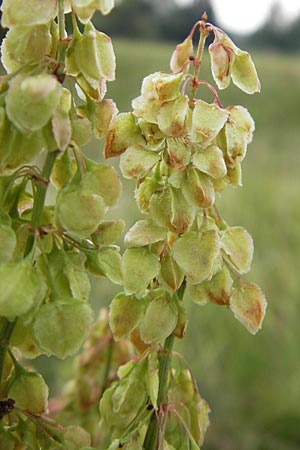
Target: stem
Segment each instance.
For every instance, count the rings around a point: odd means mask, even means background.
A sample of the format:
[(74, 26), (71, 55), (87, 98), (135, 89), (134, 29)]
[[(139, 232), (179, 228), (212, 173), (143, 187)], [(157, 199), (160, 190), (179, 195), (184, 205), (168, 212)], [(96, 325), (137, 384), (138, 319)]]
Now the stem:
[(193, 80), (191, 89), (190, 94), (190, 99), (194, 99), (198, 87), (198, 83), (197, 83), (201, 66), (202, 59), (204, 50), (205, 42), (207, 38), (208, 34), (208, 32), (205, 27), (206, 23), (206, 22), (201, 21), (200, 26), (200, 36), (198, 45), (197, 52), (195, 59), (194, 66)]
[(104, 392), (108, 386), (109, 384), (109, 375), (111, 367), (113, 350), (113, 345), (114, 343), (113, 338), (110, 338), (109, 342), (108, 343), (107, 355), (106, 364), (103, 377), (103, 381), (100, 396), (100, 400), (102, 397)]
[[(4, 365), (5, 356), (6, 356), (7, 347), (9, 343), (10, 338), (13, 331), (14, 325), (15, 322), (9, 322), (6, 318), (5, 320), (1, 331), (0, 340), (0, 382), (1, 384)], [(2, 392), (0, 392), (1, 396)]]
[(64, 63), (65, 58), (66, 46), (65, 42), (63, 42), (63, 41), (65, 37), (65, 25), (64, 4), (64, 0), (58, 0), (58, 21), (59, 37), (58, 56), (58, 60), (60, 63)]

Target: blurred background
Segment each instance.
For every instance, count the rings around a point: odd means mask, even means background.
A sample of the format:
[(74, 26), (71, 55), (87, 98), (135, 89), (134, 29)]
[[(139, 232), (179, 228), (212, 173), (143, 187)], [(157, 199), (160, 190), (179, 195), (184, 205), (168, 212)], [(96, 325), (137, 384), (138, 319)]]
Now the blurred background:
[[(244, 225), (254, 238), (255, 252), (251, 271), (246, 280), (259, 283), (268, 299), (268, 309), (262, 330), (253, 338), (227, 309), (210, 304), (203, 307), (191, 304), (186, 305), (190, 320), (186, 338), (176, 346), (185, 356), (198, 382), (200, 392), (212, 409), (211, 422), (203, 450), (300, 450), (300, 209), (299, 205), (300, 185), (300, 0), (271, 1), (209, 0), (122, 0), (107, 18), (96, 14), (95, 25), (112, 37), (117, 58), (117, 80), (109, 86), (108, 96), (116, 100), (120, 111), (129, 111), (131, 99), (139, 95), (142, 78), (153, 71), (169, 71), (169, 60), (175, 45), (184, 39), (205, 10), (208, 15), (208, 20), (226, 30), (238, 46), (251, 52), (261, 80), (262, 92), (249, 97), (233, 85), (219, 94), (223, 105), (240, 104), (248, 108), (256, 122), (256, 131), (243, 166), (243, 188), (227, 190), (217, 202), (221, 214), (230, 225)], [(52, 394), (57, 392), (58, 372), (65, 381), (71, 373), (70, 362), (51, 362), (39, 357), (36, 364), (52, 387)], [(127, 230), (140, 215), (132, 198), (133, 183), (126, 181), (120, 207), (115, 210), (115, 217), (126, 216)], [(94, 279), (93, 283), (92, 302), (96, 309), (109, 304), (118, 289), (105, 281)], [(205, 57), (200, 77), (212, 81), (208, 58)], [(95, 143), (87, 149), (93, 157), (101, 158), (101, 145)]]

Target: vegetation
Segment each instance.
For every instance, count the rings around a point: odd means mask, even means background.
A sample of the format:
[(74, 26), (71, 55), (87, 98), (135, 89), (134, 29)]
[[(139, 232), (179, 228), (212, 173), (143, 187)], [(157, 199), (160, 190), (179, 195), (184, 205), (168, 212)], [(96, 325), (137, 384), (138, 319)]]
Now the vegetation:
[[(190, 365), (197, 375), (202, 394), (205, 388), (205, 396), (213, 407), (219, 403), (214, 421), (215, 425), (210, 434), (204, 448), (232, 449), (234, 446), (243, 449), (290, 449), (297, 445), (297, 431), (293, 426), (293, 421), (297, 422), (297, 415), (296, 402), (293, 395), (291, 401), (287, 402), (280, 377), (275, 379), (272, 373), (273, 385), (268, 378), (266, 384), (271, 387), (267, 390), (263, 382), (265, 373), (271, 371), (273, 361), (270, 357), (271, 339), (278, 343), (281, 336), (280, 343), (288, 341), (293, 335), (289, 326), (289, 334), (284, 327), (279, 335), (280, 325), (278, 317), (271, 316), (267, 329), (269, 333), (264, 337), (259, 337), (257, 346), (238, 326), (234, 327), (228, 316), (228, 311), (220, 309), (213, 305), (208, 308), (194, 309), (190, 304), (188, 314), (193, 319), (189, 326), (189, 337), (186, 344), (182, 343), (181, 348), (186, 355)], [(274, 248), (274, 235), (269, 230), (276, 234), (277, 227), (274, 223), (274, 215), (268, 215), (266, 205), (273, 200), (275, 187), (277, 193), (276, 200), (280, 201), (280, 195), (284, 195), (284, 200), (290, 192), (286, 185), (286, 180), (281, 172), (283, 167), (282, 160), (273, 153), (278, 145), (276, 138), (282, 142), (282, 132), (276, 132), (273, 127), (266, 126), (274, 138), (271, 158), (274, 171), (272, 176), (267, 176), (270, 172), (270, 161), (265, 157), (267, 147), (264, 134), (259, 135), (260, 139), (250, 158), (249, 168), (244, 178), (244, 184), (249, 183), (250, 190), (243, 196), (236, 190), (225, 195), (220, 202), (223, 214), (226, 210), (231, 223), (243, 223), (261, 244), (258, 248), (255, 271), (256, 279), (264, 284), (270, 279), (268, 296), (273, 293), (275, 297), (279, 290), (275, 289), (273, 276), (274, 264), (277, 260), (278, 267), (277, 282), (282, 278), (282, 257), (285, 252), (269, 251)], [(91, 413), (95, 412), (91, 405), (94, 401), (93, 395), (101, 395), (97, 387), (87, 383), (91, 376), (95, 377), (93, 361), (97, 358), (103, 362), (103, 371), (100, 377), (106, 382), (100, 386), (103, 392), (110, 380), (116, 364), (124, 362), (130, 357), (131, 349), (125, 343), (113, 344), (110, 332), (107, 326), (107, 316), (102, 312), (87, 341), (83, 353), (77, 358), (75, 383), (60, 397), (63, 401), (63, 405), (59, 404), (59, 399), (54, 399), (50, 405), (51, 414), (65, 426), (61, 428), (56, 424), (41, 421), (39, 427), (45, 431), (39, 435), (38, 439), (50, 446), (53, 439), (68, 448), (80, 448), (88, 444), (87, 434), (79, 428), (68, 428), (69, 423), (73, 423), (70, 414), (75, 414), (75, 420), (91, 432), (96, 440), (98, 425), (92, 421)], [(138, 78), (141, 72), (141, 78), (151, 72), (164, 69), (165, 62), (156, 66), (161, 61), (157, 61), (157, 49), (149, 45), (142, 46), (133, 51), (132, 43), (120, 42), (119, 51), (117, 46), (117, 57), (120, 50), (119, 66), (120, 74), (124, 73), (126, 80), (126, 99), (123, 88), (120, 96), (115, 92), (119, 100), (119, 108), (125, 111), (129, 109), (129, 98), (138, 96), (138, 91), (131, 95), (130, 90), (130, 75), (127, 70), (131, 56), (132, 58), (132, 78)], [(15, 413), (19, 419), (19, 431), (13, 431), (13, 439), (18, 439), (18, 433), (22, 433), (20, 427), (22, 415), (26, 418), (23, 427), (23, 434), (25, 424), (32, 421), (30, 429), (31, 437), (26, 433), (27, 442), (33, 445), (34, 439), (31, 432), (39, 421), (34, 415), (44, 407), (46, 392), (44, 383), (40, 377), (36, 377), (34, 383), (38, 393), (42, 394), (42, 403), (38, 396), (30, 403), (24, 404), (23, 394), (16, 388), (22, 377), (27, 380), (31, 373), (22, 368), (11, 351), (9, 355), (14, 366), (13, 376), (10, 383), (4, 385), (2, 389), (7, 393), (7, 389), (23, 402), (15, 407), (13, 403), (1, 404), (6, 410), (1, 411), (4, 415), (15, 408)], [(84, 248), (83, 241), (80, 246), (77, 240), (82, 240), (88, 231), (74, 228), (74, 222), (68, 221), (68, 215), (63, 214), (64, 210), (57, 206), (59, 220), (58, 224), (66, 229), (66, 236), (68, 240), (68, 233), (73, 240), (65, 243), (65, 251), (69, 252), (68, 266), (63, 270), (67, 279), (58, 288), (61, 293), (71, 288), (73, 294), (85, 296), (87, 288), (78, 286), (75, 282), (73, 273), (76, 265), (77, 277), (82, 268), (75, 259), (71, 259), (70, 245), (74, 246), (89, 257), (91, 249)], [(77, 342), (66, 342), (62, 335), (62, 343), (57, 344), (49, 341), (49, 333), (44, 334), (48, 324), (40, 319), (40, 328), (35, 324), (35, 334), (29, 336), (30, 340), (34, 342), (34, 348), (26, 346), (26, 338), (25, 343), (18, 340), (18, 332), (11, 342), (29, 355), (30, 351), (36, 356), (40, 349), (45, 353), (53, 353), (63, 358), (67, 353), (73, 352), (74, 346), (78, 346)], [(250, 110), (249, 104), (253, 102), (253, 109), (256, 122), (262, 113), (259, 102), (252, 98), (248, 103), (248, 97), (242, 102), (236, 99), (241, 97), (237, 90), (230, 88), (229, 93), (221, 98), (224, 106), (238, 102), (246, 104)], [(280, 102), (281, 110), (275, 111), (271, 106), (262, 119), (269, 122), (266, 118), (278, 115), (284, 124), (285, 115), (281, 113), (287, 97), (283, 94)], [(152, 376), (150, 396), (152, 402), (156, 402), (156, 360), (152, 357)], [(59, 260), (54, 258), (53, 249), (47, 250), (38, 242), (39, 253), (45, 254), (54, 270)], [(71, 312), (76, 320), (77, 308), (84, 322), (89, 320), (89, 311), (76, 301), (76, 308)], [(127, 221), (129, 226), (140, 218), (133, 203), (123, 206), (124, 210), (132, 210), (133, 214)], [(102, 165), (95, 166), (84, 157), (85, 168), (83, 174), (98, 169), (100, 176), (103, 171)], [(115, 281), (118, 276), (118, 272), (107, 269), (100, 257), (102, 273)], [(261, 407), (273, 400), (273, 388), (276, 393), (276, 405), (273, 405), (272, 414)], [(94, 243), (99, 246), (102, 254), (103, 229), (98, 229), (98, 237), (93, 237)], [(287, 205), (287, 201), (281, 201), (278, 217), (284, 222), (284, 209)], [(59, 186), (61, 174), (58, 165), (52, 178)], [(287, 306), (282, 304), (282, 300), (278, 305), (278, 316), (287, 311)], [(285, 369), (294, 363), (292, 353), (288, 362), (288, 351), (285, 355), (286, 361)], [(284, 375), (287, 380), (287, 375), (278, 360), (276, 372)], [(292, 247), (298, 241), (295, 226), (295, 237), (289, 232)], [(100, 153), (98, 144), (97, 148), (90, 146), (90, 156)], [(237, 421), (240, 416), (244, 417), (239, 426), (240, 437), (233, 431), (237, 429)], [(113, 235), (118, 235), (118, 231), (121, 227), (121, 223), (115, 222)], [(58, 302), (54, 294), (46, 303), (50, 306)], [(294, 77), (298, 67), (296, 63), (290, 70), (290, 77)], [(76, 410), (77, 400), (81, 407), (82, 416), (76, 416)], [(77, 182), (82, 183), (82, 179), (74, 177), (71, 182), (73, 189)], [(194, 343), (196, 339), (201, 343), (196, 357)], [(267, 233), (263, 233), (260, 224), (264, 224), (265, 217), (267, 224)], [(64, 307), (68, 306), (66, 301), (59, 300), (62, 314)], [(26, 238), (25, 253), (32, 244), (31, 240)], [(297, 388), (295, 374), (291, 380), (290, 386)], [(74, 396), (76, 391), (80, 394), (75, 403), (69, 402)], [(291, 182), (295, 169), (292, 163), (289, 174)], [(26, 219), (26, 207), (25, 214), (21, 217), (34, 225), (30, 215)], [(11, 314), (13, 304), (8, 311), (3, 313), (11, 320)], [(129, 181), (125, 190), (126, 194), (133, 188)], [(170, 49), (161, 47), (161, 56), (163, 60), (164, 51), (170, 52)], [(114, 328), (114, 322), (111, 317), (111, 322), (116, 336), (121, 330)], [(290, 135), (293, 135), (294, 125), (289, 121)], [(64, 185), (60, 190), (66, 195), (74, 191), (67, 191)], [(268, 197), (264, 197), (265, 186), (270, 189)], [(56, 130), (55, 140), (64, 137)], [(286, 420), (285, 426), (278, 426), (278, 422), (282, 423), (283, 415)], [(63, 195), (60, 194), (58, 206), (63, 204)], [(253, 183), (253, 176), (250, 172), (252, 163), (252, 172), (258, 175)], [(81, 273), (80, 279), (86, 287), (86, 281)], [(81, 160), (78, 151), (76, 154), (77, 162)], [(284, 181), (280, 184), (278, 175), (281, 175)], [(3, 437), (9, 440), (6, 429)], [(7, 325), (2, 328), (2, 335), (7, 329)], [(24, 336), (24, 332), (21, 327), (20, 337)], [(278, 194), (277, 190), (278, 184), (282, 188)], [(35, 203), (39, 195), (34, 193)], [(111, 253), (115, 253), (115, 247), (111, 247)], [(30, 295), (32, 290), (29, 283), (28, 287)], [(103, 299), (103, 288), (101, 284), (101, 295)], [(145, 66), (141, 61), (146, 57)], [(46, 176), (46, 166), (42, 175)], [(141, 59), (136, 58), (140, 51)], [(123, 375), (126, 379), (126, 373), (124, 368)], [(134, 66), (133, 62), (138, 62), (138, 66)], [(102, 192), (105, 201), (109, 201)], [(39, 230), (43, 229), (43, 225), (39, 225)], [(161, 364), (163, 364), (163, 355), (161, 355)], [(47, 440), (42, 434), (48, 434)], [(139, 83), (134, 82), (135, 89)], [(116, 296), (115, 304), (120, 297)], [(273, 60), (274, 68), (277, 60)], [(212, 101), (209, 95), (207, 101)], [(106, 297), (109, 295), (106, 287)], [(101, 412), (107, 411), (107, 406)], [(149, 415), (141, 420), (147, 420)], [(272, 433), (272, 427), (277, 431)], [(96, 296), (97, 285), (94, 289)], [(59, 327), (55, 332), (60, 333)], [(236, 397), (231, 393), (237, 392)], [(267, 68), (271, 70), (271, 63)], [(294, 194), (296, 202), (296, 188)], [(78, 223), (83, 224), (75, 217)], [(144, 336), (147, 334), (144, 327)], [(265, 65), (263, 56), (261, 60)], [(114, 176), (112, 170), (110, 177)], [(103, 346), (107, 343), (105, 351)], [(231, 367), (235, 367), (234, 373)], [(151, 369), (149, 358), (149, 369)], [(89, 185), (84, 185), (89, 189)], [(277, 228), (281, 231), (281, 226)], [(117, 83), (115, 89), (118, 89)]]

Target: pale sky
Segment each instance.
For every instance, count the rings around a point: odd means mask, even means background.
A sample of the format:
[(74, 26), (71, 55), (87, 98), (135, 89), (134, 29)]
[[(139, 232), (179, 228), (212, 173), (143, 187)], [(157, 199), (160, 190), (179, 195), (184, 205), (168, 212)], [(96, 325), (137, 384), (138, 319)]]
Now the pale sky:
[[(300, 0), (211, 0), (212, 5), (216, 14), (219, 24), (228, 30), (228, 31), (240, 33), (249, 33), (255, 31), (259, 26), (263, 24), (270, 10), (271, 5), (275, 3), (279, 4), (282, 8), (285, 18), (290, 19), (300, 14)], [(175, 0), (179, 4), (187, 4), (192, 2), (192, 0)]]

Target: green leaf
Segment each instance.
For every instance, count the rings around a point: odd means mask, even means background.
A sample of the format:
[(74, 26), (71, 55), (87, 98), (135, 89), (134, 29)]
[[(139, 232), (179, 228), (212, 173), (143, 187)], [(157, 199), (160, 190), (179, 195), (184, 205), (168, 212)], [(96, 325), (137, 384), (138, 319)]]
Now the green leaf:
[(120, 155), (122, 153), (131, 145), (140, 144), (138, 145), (143, 145), (144, 141), (139, 128), (135, 121), (134, 115), (131, 113), (119, 113), (111, 122), (107, 131), (105, 144), (104, 151), (105, 158), (107, 158)]
[(44, 287), (40, 278), (37, 273), (36, 269), (32, 266), (30, 258), (27, 258), (15, 263), (10, 262), (0, 265), (0, 283), (1, 287), (0, 298), (0, 316), (6, 317), (8, 320), (12, 321), (17, 317), (27, 312), (34, 304), (40, 293), (44, 292)]
[(19, 25), (15, 26), (9, 30), (2, 42), (1, 51), (1, 61), (8, 73), (15, 71), (27, 63), (35, 63), (40, 62), (44, 59), (45, 55), (50, 53), (51, 45), (51, 36), (49, 26), (44, 24), (35, 26)]
[(229, 116), (229, 112), (225, 110), (220, 108), (215, 104), (209, 104), (201, 100), (196, 100), (195, 107), (193, 111), (192, 120), (192, 127), (191, 138), (193, 142), (198, 142), (206, 148), (218, 134), (221, 130), (226, 122)]
[(140, 327), (140, 334), (143, 341), (150, 344), (157, 343), (168, 337), (172, 333), (176, 326), (178, 318), (178, 310), (174, 301), (173, 301), (167, 296), (165, 297), (158, 297), (151, 301), (141, 322)]
[(193, 54), (193, 43), (192, 38), (188, 37), (184, 40), (184, 41), (176, 46), (176, 48), (171, 56), (170, 65), (172, 72), (176, 73), (180, 71), (181, 72), (186, 73), (189, 69), (190, 62), (189, 58), (194, 55)]
[(260, 92), (260, 87), (261, 87), (254, 63), (249, 53), (245, 51), (238, 50), (232, 68), (232, 79), (234, 84), (238, 87), (245, 92), (249, 94), (253, 94), (256, 92)]
[(167, 229), (159, 226), (151, 219), (137, 221), (130, 230), (126, 233), (124, 241), (125, 244), (128, 248), (133, 247), (139, 247), (149, 245), (166, 239), (167, 233)]
[(204, 150), (201, 149), (194, 153), (192, 157), (192, 162), (195, 167), (200, 171), (205, 173), (216, 179), (220, 179), (226, 175), (227, 171), (226, 165), (223, 157), (223, 153), (221, 149), (215, 145), (210, 145)]
[(42, 350), (48, 355), (54, 355), (62, 359), (74, 354), (80, 347), (87, 336), (93, 319), (93, 314), (90, 306), (83, 301), (72, 298), (62, 298), (41, 306), (36, 315), (34, 326), (34, 334)]
[(175, 100), (163, 103), (160, 109), (157, 117), (158, 123), (159, 128), (165, 135), (175, 137), (185, 136), (187, 132), (186, 121), (189, 105), (189, 100), (187, 96), (181, 96), (175, 99)]
[(11, 259), (13, 255), (16, 245), (17, 242), (16, 235), (13, 229), (8, 225), (4, 224), (0, 224), (0, 264), (9, 262)]
[(260, 288), (260, 287), (253, 283), (244, 283), (238, 288), (234, 288), (230, 300), (230, 307), (236, 319), (240, 321), (252, 334), (256, 334), (259, 330), (261, 328), (265, 313), (267, 304), (264, 294)]
[(201, 305), (205, 304), (209, 301), (215, 304), (220, 305), (229, 305), (229, 301), (232, 290), (233, 281), (227, 268), (225, 266), (210, 279), (212, 280), (205, 281), (199, 284), (193, 284), (195, 285), (188, 284), (186, 291), (187, 295), (196, 303)]
[(22, 133), (29, 133), (40, 129), (45, 126), (50, 119), (59, 104), (62, 88), (60, 84), (54, 76), (47, 74), (42, 74), (27, 76), (22, 74), (15, 77), (11, 80), (8, 92), (5, 98), (6, 108), (6, 112), (9, 119)]
[(52, 0), (43, 0), (42, 4), (40, 0), (27, 0), (25, 9), (23, 0), (5, 0), (2, 4), (1, 8), (3, 13), (2, 15), (1, 24), (3, 28), (11, 28), (17, 25), (26, 25), (45, 24), (49, 23), (53, 19), (54, 19), (57, 13), (57, 4)]
[(8, 395), (13, 398), (16, 402), (17, 406), (24, 409), (33, 414), (41, 414), (46, 413), (48, 405), (48, 396), (49, 390), (43, 378), (40, 374), (33, 372), (27, 372), (23, 368), (21, 372), (16, 374), (14, 379), (9, 389)]
[(203, 233), (192, 232), (192, 231), (185, 234), (176, 241), (173, 247), (173, 256), (176, 262), (186, 275), (188, 280), (193, 284), (201, 283), (203, 281), (207, 279), (212, 275), (215, 259), (218, 257), (220, 249), (220, 244), (216, 231), (211, 230)]
[(134, 294), (140, 295), (144, 292), (149, 282), (158, 274), (160, 266), (158, 256), (152, 253), (145, 247), (138, 248), (130, 248), (126, 250), (123, 256), (123, 278), (125, 293), (129, 295)]
[(252, 238), (245, 228), (238, 226), (230, 227), (224, 230), (221, 236), (221, 242), (222, 248), (228, 257), (229, 261), (238, 272), (242, 274), (248, 272), (250, 268), (253, 256), (253, 242)]
[(144, 178), (151, 170), (160, 159), (160, 155), (152, 151), (146, 150), (142, 146), (138, 145), (134, 145), (129, 147), (126, 152), (121, 155), (120, 162), (120, 168), (122, 173), (125, 178), (138, 178), (136, 179)]
[(135, 296), (127, 296), (121, 292), (113, 299), (110, 305), (109, 322), (112, 331), (116, 340), (118, 340), (130, 334), (132, 330), (138, 326), (142, 318), (144, 311), (144, 305), (142, 300), (138, 300)]

